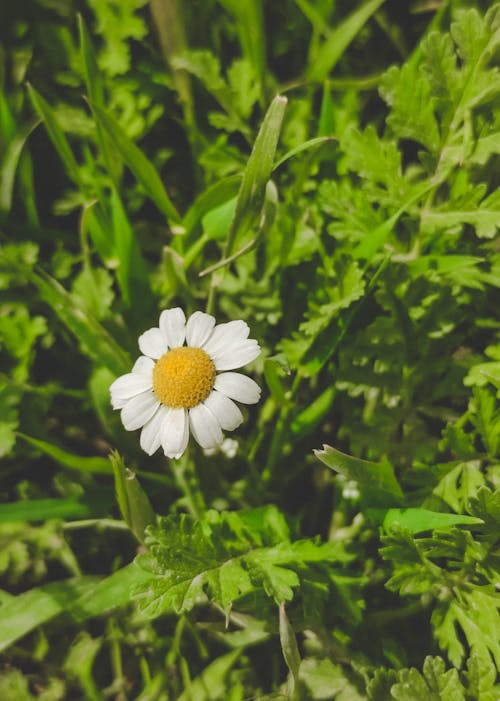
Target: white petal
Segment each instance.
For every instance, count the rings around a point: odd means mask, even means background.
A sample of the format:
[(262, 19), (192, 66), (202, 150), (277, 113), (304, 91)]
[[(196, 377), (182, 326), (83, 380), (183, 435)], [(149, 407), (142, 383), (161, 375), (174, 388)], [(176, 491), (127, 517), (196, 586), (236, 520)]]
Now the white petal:
[(188, 320), (186, 328), (186, 338), (188, 346), (201, 347), (209, 337), (212, 332), (215, 325), (215, 318), (208, 314), (198, 311), (192, 314)]
[(179, 307), (167, 310), (166, 310), (161, 313), (159, 322), (159, 326), (170, 348), (182, 346), (184, 342), (186, 333), (186, 321), (184, 311)]
[(110, 391), (112, 400), (130, 399), (135, 396), (149, 389), (152, 389), (152, 378), (145, 375), (146, 374), (131, 373), (127, 373), (113, 382), (110, 387)]
[(111, 396), (111, 400), (112, 408), (115, 410), (121, 410), (130, 400), (130, 398), (125, 398), (115, 397)]
[(261, 353), (260, 348), (256, 340), (252, 339), (247, 339), (226, 349), (215, 357), (211, 356), (217, 371), (231, 370), (245, 365), (255, 359)]
[(161, 442), (165, 455), (170, 458), (179, 458), (185, 450), (188, 442), (189, 434), (189, 424), (186, 410), (182, 408), (170, 408), (167, 411), (161, 427)]
[(222, 442), (223, 436), (220, 424), (212, 412), (203, 404), (200, 404), (189, 410), (189, 418), (191, 430), (194, 437), (201, 447), (207, 449), (214, 448)]
[(167, 352), (168, 346), (165, 338), (159, 328), (154, 327), (148, 330), (141, 335), (138, 340), (139, 346), (142, 353), (147, 356), (154, 359), (158, 359)]
[(148, 374), (152, 373), (155, 364), (153, 360), (145, 356), (141, 355), (137, 360), (134, 365), (132, 369), (132, 373), (139, 373)]
[(203, 403), (215, 416), (223, 430), (231, 431), (238, 427), (243, 421), (243, 416), (238, 406), (224, 394), (217, 391), (212, 391), (208, 397)]
[(234, 400), (247, 404), (253, 404), (258, 402), (260, 398), (261, 390), (258, 384), (250, 378), (242, 374), (233, 372), (226, 372), (216, 376), (214, 388)]
[(250, 330), (247, 324), (241, 320), (235, 320), (227, 323), (217, 325), (212, 334), (203, 346), (203, 349), (211, 356), (219, 352), (228, 345), (240, 340), (247, 339)]
[(155, 413), (149, 421), (144, 426), (141, 432), (140, 439), (141, 448), (149, 455), (153, 454), (157, 451), (161, 444), (161, 439), (160, 432), (161, 426), (167, 412), (167, 410), (164, 406), (160, 405)]
[(153, 415), (160, 403), (152, 391), (148, 391), (131, 398), (121, 412), (121, 418), (125, 429), (130, 431), (141, 427), (145, 425)]

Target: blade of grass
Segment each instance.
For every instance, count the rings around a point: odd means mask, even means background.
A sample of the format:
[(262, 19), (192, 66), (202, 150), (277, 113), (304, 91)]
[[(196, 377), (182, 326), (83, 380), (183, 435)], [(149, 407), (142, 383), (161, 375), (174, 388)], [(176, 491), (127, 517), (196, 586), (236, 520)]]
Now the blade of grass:
[(343, 20), (339, 25), (328, 37), (320, 48), (306, 75), (307, 79), (312, 82), (323, 82), (336, 65), (343, 54), (360, 30), (369, 19), (386, 0), (369, 0), (353, 11), (345, 20)]
[(34, 438), (19, 431), (16, 435), (32, 445), (65, 467), (83, 472), (99, 474), (112, 474), (113, 471), (108, 459), (103, 457), (83, 457), (69, 452), (57, 446), (42, 440)]
[(33, 589), (8, 600), (1, 606), (0, 627), (0, 651), (4, 650), (22, 637), (63, 612), (67, 612), (75, 622), (80, 623), (90, 618), (130, 603), (130, 588), (147, 581), (154, 576), (132, 563), (103, 579), (92, 577), (75, 578), (46, 585)]
[(75, 301), (67, 291), (53, 278), (43, 271), (35, 272), (23, 267), (22, 272), (37, 288), (43, 301), (50, 305), (60, 319), (78, 340), (84, 352), (94, 361), (108, 368), (116, 375), (124, 374), (130, 370), (132, 363), (130, 357), (116, 342), (101, 324), (80, 306)]
[(234, 247), (235, 243), (248, 228), (260, 213), (264, 199), (266, 185), (271, 176), (276, 150), (287, 103), (287, 98), (278, 95), (273, 100), (265, 116), (246, 166), (238, 195), (234, 216), (230, 226), (224, 257), (229, 257)]
[[(93, 45), (82, 16), (78, 14), (78, 22), (80, 45), (80, 51), (83, 67), (84, 78), (87, 92), (90, 102), (100, 107), (104, 106), (104, 88), (101, 73), (98, 68), (95, 52)], [(120, 177), (122, 169), (122, 164), (117, 152), (113, 147), (109, 138), (103, 129), (102, 125), (98, 121), (97, 126), (97, 133), (101, 151), (108, 170), (116, 183)]]
[(62, 499), (46, 499), (26, 500), (4, 504), (0, 504), (0, 523), (27, 521), (41, 521), (51, 519), (80, 518), (88, 517), (96, 515), (90, 504), (81, 501), (74, 497)]
[(122, 157), (124, 161), (137, 180), (143, 187), (150, 198), (164, 215), (170, 223), (180, 225), (180, 217), (169, 197), (164, 187), (160, 177), (156, 169), (143, 153), (127, 135), (116, 120), (97, 104), (89, 102), (97, 124), (103, 129)]

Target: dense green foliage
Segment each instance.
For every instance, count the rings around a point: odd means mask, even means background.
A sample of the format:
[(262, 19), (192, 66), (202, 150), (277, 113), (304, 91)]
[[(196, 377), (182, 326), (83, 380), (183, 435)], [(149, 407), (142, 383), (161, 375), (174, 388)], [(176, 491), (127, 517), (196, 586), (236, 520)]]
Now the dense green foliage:
[[(499, 333), (500, 229), (500, 4), (454, 0), (431, 3), (229, 0), (178, 3), (173, 0), (33, 0), (0, 8), (0, 452), (2, 463), (0, 518), (0, 697), (2, 701), (100, 699), (335, 699), (339, 701), (498, 701), (500, 658), (500, 337)], [(220, 321), (244, 319), (264, 351), (248, 370), (264, 388), (261, 403), (245, 410), (245, 423), (230, 437), (239, 442), (208, 456), (193, 442), (179, 461), (141, 452), (137, 433), (127, 433), (110, 404), (109, 385), (133, 366), (139, 333), (157, 324), (160, 309), (209, 310)]]

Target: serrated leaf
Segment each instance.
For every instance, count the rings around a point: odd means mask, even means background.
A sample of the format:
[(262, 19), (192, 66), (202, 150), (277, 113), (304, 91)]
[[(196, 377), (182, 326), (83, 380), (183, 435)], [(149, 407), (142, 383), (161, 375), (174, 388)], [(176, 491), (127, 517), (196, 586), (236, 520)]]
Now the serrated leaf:
[[(462, 640), (466, 640), (470, 648), (474, 648), (484, 657), (491, 653), (496, 665), (500, 667), (500, 640), (498, 634), (500, 627), (500, 595), (490, 587), (476, 587), (468, 591), (462, 591), (459, 598), (453, 598), (449, 603), (444, 602), (433, 611), (431, 622), (434, 628), (434, 634), (441, 648), (446, 651), (453, 664), (458, 668), (462, 665), (466, 652)], [(459, 636), (458, 630), (465, 637)]]
[(445, 670), (445, 663), (441, 658), (427, 656), (424, 662), (422, 675), (414, 668), (401, 670), (398, 675), (400, 681), (391, 687), (391, 696), (398, 701), (444, 701), (467, 701), (456, 669)]

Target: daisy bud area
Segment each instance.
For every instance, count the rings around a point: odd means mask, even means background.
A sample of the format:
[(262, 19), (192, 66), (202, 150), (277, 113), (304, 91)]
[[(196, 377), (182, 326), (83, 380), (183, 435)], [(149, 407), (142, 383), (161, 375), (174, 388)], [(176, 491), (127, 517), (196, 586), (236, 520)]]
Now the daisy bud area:
[(0, 6), (0, 701), (247, 701), (500, 701), (500, 335), (499, 314), (500, 262), (500, 1), (476, 0), (316, 2), (130, 0), (27, 0)]

